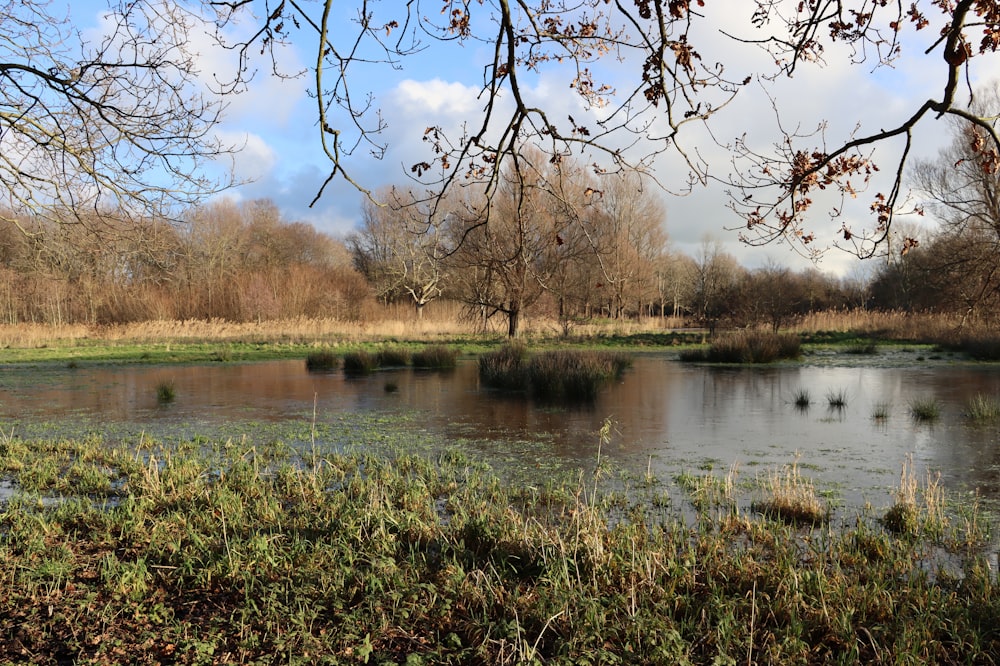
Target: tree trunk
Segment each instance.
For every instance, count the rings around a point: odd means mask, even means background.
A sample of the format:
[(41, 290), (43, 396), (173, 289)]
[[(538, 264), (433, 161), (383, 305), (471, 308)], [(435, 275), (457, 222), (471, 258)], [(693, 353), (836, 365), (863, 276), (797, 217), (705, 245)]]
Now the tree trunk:
[(519, 328), (519, 315), (520, 305), (512, 303), (507, 313), (508, 315), (508, 338), (512, 339), (517, 337)]

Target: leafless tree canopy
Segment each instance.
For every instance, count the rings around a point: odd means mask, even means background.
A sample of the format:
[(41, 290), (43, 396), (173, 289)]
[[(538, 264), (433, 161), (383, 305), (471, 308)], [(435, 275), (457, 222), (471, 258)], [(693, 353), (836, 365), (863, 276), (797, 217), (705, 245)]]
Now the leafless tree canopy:
[[(783, 237), (809, 251), (816, 237), (806, 224), (820, 190), (848, 199), (863, 196), (873, 219), (862, 229), (850, 229), (834, 203), (832, 213), (846, 246), (862, 255), (872, 253), (886, 238), (901, 195), (903, 175), (915, 129), (923, 121), (951, 115), (980, 128), (985, 138), (977, 153), (984, 169), (996, 168), (999, 139), (993, 123), (996, 108), (981, 116), (967, 111), (966, 81), (974, 78), (981, 55), (996, 51), (1000, 40), (1000, 4), (992, 0), (756, 0), (738, 5), (753, 12), (743, 30), (726, 38), (759, 47), (772, 55), (773, 68), (733, 78), (705, 35), (719, 36), (711, 14), (722, 5), (702, 0), (484, 0), (411, 0), (405, 4), (357, 1), (354, 23), (344, 25), (338, 2), (223, 0), (207, 3), (216, 10), (220, 26), (253, 12), (260, 26), (249, 39), (229, 46), (246, 55), (271, 48), (280, 73), (280, 52), (273, 47), (289, 39), (301, 44), (305, 32), (316, 44), (311, 83), (321, 141), (331, 164), (328, 181), (342, 177), (367, 193), (369, 185), (355, 178), (350, 157), (361, 152), (384, 155), (384, 120), (367, 84), (372, 67), (402, 68), (410, 56), (454, 42), (490, 51), (491, 57), (482, 69), (480, 111), (457, 137), (436, 126), (414, 128), (427, 143), (427, 158), (409, 166), (413, 177), (427, 185), (432, 197), (473, 180), (496, 192), (505, 160), (517, 160), (525, 144), (534, 144), (556, 162), (571, 154), (584, 155), (595, 172), (635, 170), (651, 174), (654, 158), (669, 151), (685, 159), (691, 175), (686, 183), (660, 183), (673, 191), (712, 179), (729, 183), (733, 209), (742, 217), (746, 242), (763, 244)], [(911, 115), (898, 125), (855, 136), (838, 145), (827, 145), (821, 133), (786, 132), (769, 150), (763, 152), (744, 141), (719, 138), (735, 158), (736, 169), (706, 163), (695, 146), (686, 145), (685, 125), (707, 123), (752, 81), (764, 82), (804, 72), (816, 77), (827, 56), (845, 46), (861, 77), (908, 55), (903, 45), (939, 56), (940, 95), (916, 102)], [(525, 99), (526, 81), (541, 72), (563, 76), (565, 87), (580, 97), (591, 113), (579, 118), (557, 116)], [(871, 158), (875, 146), (900, 141), (893, 164), (876, 165)]]
[(202, 20), (173, 2), (123, 2), (107, 11), (100, 34), (82, 35), (71, 23), (64, 4), (42, 0), (10, 0), (0, 5), (0, 145), (0, 176), (8, 222), (16, 222), (19, 215), (43, 216), (64, 221), (81, 221), (109, 211), (129, 215), (169, 214), (227, 186), (229, 180), (207, 178), (205, 168), (207, 161), (224, 156), (229, 150), (217, 142), (213, 133), (225, 100), (199, 82), (190, 30)]
[[(213, 137), (227, 95), (241, 91), (254, 77), (259, 56), (271, 57), (274, 75), (303, 78), (315, 102), (316, 129), (331, 168), (326, 183), (342, 178), (366, 193), (374, 185), (359, 180), (353, 157), (385, 155), (385, 125), (378, 101), (370, 95), (372, 73), (400, 69), (424, 51), (460, 45), (490, 54), (481, 70), (480, 107), (457, 136), (435, 125), (411, 130), (426, 142), (426, 158), (408, 166), (412, 177), (425, 187), (431, 212), (448, 190), (471, 183), (485, 187), (488, 202), (499, 189), (505, 162), (521, 160), (527, 144), (543, 151), (554, 164), (572, 155), (598, 174), (635, 170), (655, 178), (654, 161), (666, 152), (683, 159), (691, 176), (684, 182), (660, 182), (667, 190), (680, 191), (710, 180), (727, 182), (747, 243), (766, 243), (783, 237), (808, 250), (816, 238), (806, 221), (830, 196), (861, 199), (871, 210), (871, 222), (851, 229), (835, 202), (832, 213), (847, 248), (869, 255), (887, 236), (901, 197), (903, 174), (916, 128), (925, 121), (948, 116), (978, 128), (975, 160), (983, 170), (995, 170), (1000, 162), (994, 108), (969, 112), (970, 81), (979, 79), (978, 67), (1000, 44), (1000, 4), (993, 0), (756, 0), (738, 5), (748, 16), (745, 27), (722, 36), (717, 23), (720, 11), (733, 12), (735, 5), (695, 0), (416, 0), (403, 3), (355, 1), (353, 21), (344, 22), (344, 5), (330, 0), (152, 0), (112, 1), (101, 32), (94, 36), (78, 34), (53, 2), (9, 0), (0, 5), (5, 36), (0, 42), (0, 177), (13, 212), (129, 210), (189, 203), (227, 184), (205, 180), (205, 162), (228, 152)], [(918, 102), (903, 122), (829, 146), (821, 132), (786, 131), (767, 151), (741, 138), (716, 137), (733, 158), (733, 166), (707, 163), (687, 128), (708, 125), (744, 88), (804, 72), (819, 77), (826, 58), (848, 56), (862, 76), (910, 54), (909, 49), (939, 56), (940, 94)], [(524, 94), (541, 73), (559, 80), (584, 103), (581, 117), (566, 116)], [(206, 38), (238, 61), (234, 74), (217, 79), (209, 92), (196, 68), (196, 44)], [(720, 39), (765, 50), (773, 66), (737, 76), (719, 51)], [(282, 46), (291, 42), (314, 53), (306, 71), (288, 70)], [(875, 164), (872, 157), (876, 145), (901, 145), (889, 164)]]

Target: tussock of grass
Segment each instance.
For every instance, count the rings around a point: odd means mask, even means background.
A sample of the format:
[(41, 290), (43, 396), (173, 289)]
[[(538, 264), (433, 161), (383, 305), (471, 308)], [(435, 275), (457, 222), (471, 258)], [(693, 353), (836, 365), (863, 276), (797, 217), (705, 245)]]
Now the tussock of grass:
[(896, 534), (911, 536), (923, 534), (936, 538), (945, 532), (948, 523), (945, 513), (944, 492), (938, 475), (932, 475), (929, 471), (924, 484), (920, 484), (914, 475), (912, 458), (908, 458), (902, 465), (899, 487), (895, 490), (895, 501), (880, 521), (888, 530)]
[[(957, 573), (927, 575), (927, 542), (885, 533), (864, 516), (821, 531), (704, 508), (691, 521), (651, 501), (661, 489), (602, 490), (578, 480), (554, 481), (542, 489), (513, 484), (459, 452), (442, 454), (434, 460), (407, 454), (330, 453), (304, 461), (286, 447), (215, 441), (199, 448), (142, 442), (133, 450), (96, 441), (27, 442), (10, 437), (0, 455), (0, 470), (19, 490), (0, 514), (0, 573), (5, 585), (0, 601), (0, 663), (64, 663), (178, 663), (608, 663), (990, 663), (1000, 651), (997, 623), (1000, 592), (987, 555), (972, 549), (951, 550), (947, 562)], [(807, 485), (793, 466), (772, 478), (775, 494), (800, 496)], [(115, 500), (104, 505), (66, 479), (71, 473)], [(60, 502), (39, 503), (39, 493), (63, 495)], [(720, 485), (698, 482), (722, 497), (729, 491)], [(977, 534), (946, 525), (973, 542)], [(934, 537), (934, 547), (954, 540)], [(37, 469), (55, 470), (41, 480)]]
[(1000, 397), (978, 394), (970, 399), (966, 407), (965, 414), (972, 421), (979, 424), (985, 424), (994, 423), (1000, 420)]
[(432, 345), (412, 354), (412, 364), (414, 368), (423, 369), (451, 369), (456, 367), (460, 350), (456, 348), (443, 345)]
[(486, 385), (504, 389), (523, 391), (540, 400), (555, 401), (584, 401), (593, 400), (605, 384), (621, 375), (631, 364), (631, 357), (621, 353), (597, 351), (549, 351), (540, 353), (528, 358), (523, 347), (507, 345), (499, 350), (480, 357), (480, 378)]
[(503, 345), (497, 350), (481, 354), (478, 359), (478, 365), (480, 380), (487, 386), (509, 390), (526, 390), (528, 382), (526, 365), (527, 349), (523, 343), (515, 341)]
[(793, 404), (800, 409), (805, 409), (809, 407), (811, 403), (811, 397), (809, 391), (806, 389), (798, 389), (793, 395)]
[(174, 401), (176, 397), (176, 392), (174, 383), (171, 381), (162, 381), (156, 385), (156, 391), (157, 401), (161, 403), (168, 403)]
[(770, 473), (764, 488), (765, 497), (754, 504), (754, 509), (764, 514), (792, 524), (819, 524), (829, 519), (830, 509), (819, 497), (811, 480), (801, 476), (797, 462), (784, 467), (780, 470)]
[(853, 355), (875, 355), (878, 351), (878, 345), (873, 341), (869, 341), (867, 342), (858, 342), (847, 347), (845, 353)]
[(842, 389), (836, 391), (831, 389), (827, 393), (826, 395), (828, 406), (835, 409), (842, 409), (846, 408), (848, 401), (848, 395), (846, 390)]
[(888, 419), (891, 412), (892, 406), (890, 402), (886, 401), (879, 401), (874, 404), (871, 416), (873, 420), (882, 421)]
[(768, 363), (779, 360), (798, 358), (801, 352), (801, 342), (799, 336), (792, 334), (779, 334), (767, 331), (739, 331), (722, 335), (715, 339), (707, 350), (689, 350), (681, 353), (681, 360), (690, 361), (704, 361), (716, 363), (736, 363), (747, 364)]
[(909, 404), (909, 410), (912, 418), (917, 421), (924, 422), (933, 422), (939, 420), (941, 413), (941, 404), (934, 398), (915, 398)]
[(376, 366), (384, 368), (387, 367), (401, 367), (409, 365), (411, 358), (411, 354), (407, 349), (396, 347), (382, 347), (376, 354)]
[(335, 370), (339, 364), (339, 359), (332, 351), (324, 350), (309, 353), (306, 358), (305, 364), (308, 371), (326, 371)]
[(354, 375), (359, 375), (372, 373), (379, 368), (379, 359), (377, 355), (365, 350), (355, 350), (346, 353), (343, 358), (343, 369), (345, 374)]

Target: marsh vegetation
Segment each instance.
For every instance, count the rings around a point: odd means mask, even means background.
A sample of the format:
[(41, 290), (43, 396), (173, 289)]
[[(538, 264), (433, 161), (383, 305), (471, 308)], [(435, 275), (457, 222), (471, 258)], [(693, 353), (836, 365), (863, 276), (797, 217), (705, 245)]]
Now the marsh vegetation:
[(595, 458), (596, 469), (558, 475), (541, 485), (519, 483), (457, 449), (429, 456), (398, 449), (319, 451), (242, 439), (171, 444), (143, 438), (120, 444), (99, 440), (23, 441), (11, 434), (0, 448), (0, 473), (11, 487), (0, 513), (0, 574), (6, 582), (0, 605), (0, 660), (15, 662), (111, 662), (200, 664), (306, 660), (316, 663), (547, 663), (614, 662), (675, 663), (986, 662), (1000, 650), (1000, 590), (983, 549), (987, 536), (974, 506), (958, 510), (934, 487), (905, 476), (900, 496), (836, 525), (811, 511), (817, 495), (799, 466), (785, 466), (743, 482), (734, 467), (723, 477), (695, 471), (672, 483), (624, 473)]

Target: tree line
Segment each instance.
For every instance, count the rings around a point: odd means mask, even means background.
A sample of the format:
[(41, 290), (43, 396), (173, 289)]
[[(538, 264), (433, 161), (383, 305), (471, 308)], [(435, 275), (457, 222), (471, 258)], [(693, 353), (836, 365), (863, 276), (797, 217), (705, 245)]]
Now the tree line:
[(108, 324), (150, 320), (221, 319), (232, 321), (268, 320), (299, 316), (358, 319), (371, 299), (368, 284), (353, 268), (345, 245), (308, 224), (283, 220), (275, 204), (266, 200), (240, 203), (224, 200), (190, 209), (179, 223), (152, 217), (119, 222), (113, 217), (97, 217), (77, 223), (53, 222), (47, 217), (19, 218), (18, 226), (0, 225), (0, 321), (11, 324), (23, 322)]
[[(342, 242), (302, 222), (285, 220), (274, 202), (221, 200), (190, 208), (178, 219), (108, 213), (16, 216), (16, 224), (0, 226), (0, 321), (99, 324), (171, 319), (269, 320), (293, 317), (325, 317), (354, 320), (378, 316), (375, 304), (410, 303), (417, 318), (435, 299), (457, 300), (483, 329), (502, 329), (514, 337), (526, 315), (554, 318), (568, 332), (577, 321), (671, 316), (703, 327), (765, 325), (777, 330), (805, 314), (821, 310), (861, 308), (961, 313), (964, 317), (991, 320), (1000, 308), (1000, 168), (984, 168), (976, 144), (984, 138), (956, 123), (951, 142), (937, 158), (917, 163), (911, 178), (924, 203), (919, 211), (937, 221), (936, 228), (898, 231), (902, 251), (889, 253), (867, 280), (836, 278), (814, 269), (794, 271), (773, 263), (750, 271), (708, 238), (692, 257), (672, 249), (666, 232), (664, 203), (635, 172), (597, 175), (568, 158), (559, 161), (532, 149), (500, 171), (502, 179), (490, 193), (473, 183), (442, 198), (417, 190), (389, 186), (363, 205), (357, 229)], [(992, 104), (1000, 94), (995, 89), (983, 98)]]

